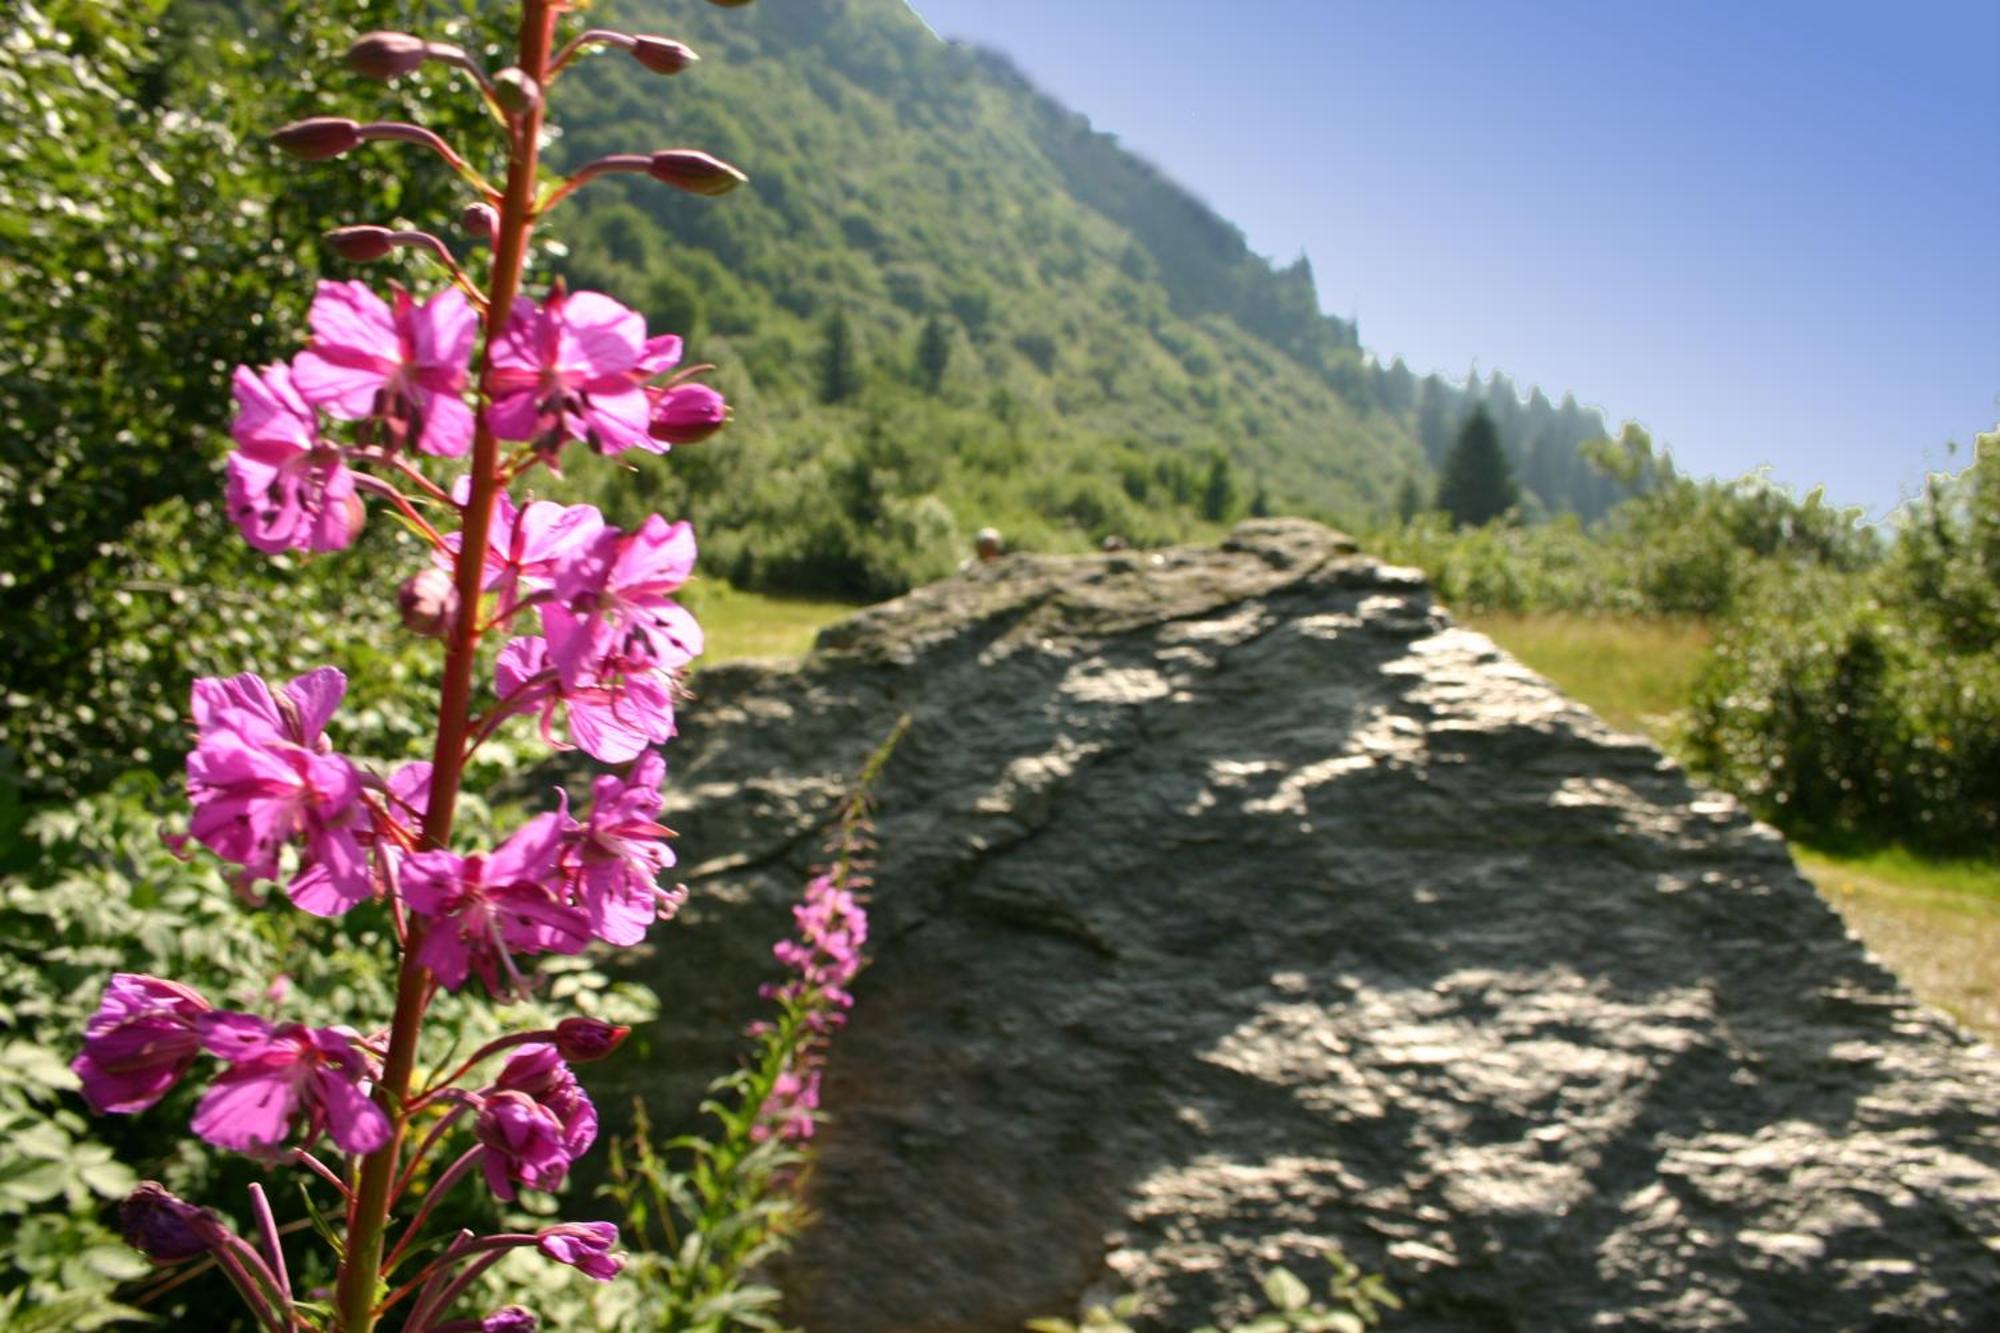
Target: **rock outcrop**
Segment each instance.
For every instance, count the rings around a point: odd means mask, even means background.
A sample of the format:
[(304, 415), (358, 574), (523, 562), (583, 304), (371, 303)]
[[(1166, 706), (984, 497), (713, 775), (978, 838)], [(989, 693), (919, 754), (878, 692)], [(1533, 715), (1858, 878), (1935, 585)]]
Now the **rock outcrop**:
[(821, 1217), (785, 1271), (797, 1320), (815, 1333), (1004, 1329), (1136, 1286), (1152, 1328), (1183, 1329), (1249, 1311), (1259, 1271), (1280, 1259), (1315, 1277), (1314, 1242), (1330, 1237), (1409, 1299), (1396, 1329), (2000, 1328), (2000, 1062), (1873, 963), (1794, 868), (1782, 840), (1638, 739), (1618, 734), (1438, 609), (1420, 576), (1361, 557), (1338, 534), (1300, 521), (1246, 523), (1222, 549), (1001, 560), (840, 623), (803, 664), (720, 668), (701, 676), (675, 752), (675, 825), (695, 901), (646, 972), (670, 1015), (648, 1091), (684, 1108), (726, 1055), (846, 778), (904, 712), (914, 720), (882, 783), (874, 963), (835, 1055), (815, 1202)]

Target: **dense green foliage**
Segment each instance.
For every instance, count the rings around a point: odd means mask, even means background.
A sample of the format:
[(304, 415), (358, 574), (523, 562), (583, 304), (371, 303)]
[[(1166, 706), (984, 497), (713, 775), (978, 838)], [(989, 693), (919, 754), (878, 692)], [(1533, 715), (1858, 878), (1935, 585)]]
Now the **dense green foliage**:
[(1982, 437), (1974, 464), (1955, 477), (1936, 477), (1922, 499), (1904, 516), (1887, 557), (1877, 566), (1850, 577), (1813, 569), (1765, 582), (1720, 628), (1716, 650), (1697, 689), (1691, 735), (1698, 761), (1763, 812), (1795, 830), (1829, 840), (1899, 838), (1917, 846), (1971, 853), (1990, 851), (2000, 833), (2000, 432)]
[(1454, 531), (1447, 515), (1432, 513), (1380, 529), (1371, 537), (1371, 549), (1429, 571), (1446, 602), (1471, 613), (1547, 610), (1602, 611), (1638, 615), (1718, 615), (1730, 612), (1748, 588), (1784, 571), (1814, 569), (1842, 575), (1868, 567), (1880, 556), (1880, 540), (1857, 511), (1830, 507), (1817, 491), (1801, 500), (1760, 473), (1729, 481), (1698, 480), (1678, 474), (1638, 428), (1628, 427), (1618, 442), (1601, 441), (1589, 451), (1595, 465), (1633, 494), (1588, 528), (1571, 516), (1531, 526), (1497, 525)]
[(1901, 512), (1887, 537), (1814, 493), (1799, 499), (1759, 474), (1728, 483), (1679, 477), (1635, 430), (1599, 452), (1599, 463), (1639, 492), (1588, 530), (1573, 519), (1529, 527), (1494, 526), (1457, 531), (1435, 513), (1378, 532), (1374, 549), (1430, 571), (1447, 603), (1470, 613), (1565, 611), (1704, 618), (1714, 626), (1715, 644), (1698, 677), (1684, 732), (1688, 755), (1701, 769), (1788, 830), (1835, 842), (1900, 842), (1937, 851), (1978, 851), (2000, 830), (2000, 436), (1982, 436), (1973, 463), (1957, 476), (1935, 476), (1926, 494)]
[(469, 46), (482, 44), (475, 4), (353, 3), (337, 14), (303, 0), (48, 0), (14, 7), (0, 24), (0, 120), (38, 132), (7, 135), (0, 157), (0, 339), (9, 366), (0, 387), (0, 629), (0, 786), (39, 794), (88, 790), (129, 765), (170, 765), (190, 678), (255, 664), (273, 673), (327, 661), (335, 627), (369, 623), (382, 564), (411, 558), (388, 547), (392, 524), (376, 523), (370, 557), (303, 580), (250, 554), (219, 512), (232, 366), (272, 360), (297, 346), (315, 276), (351, 276), (321, 249), (318, 233), (343, 219), (443, 221), (457, 208), (456, 179), (422, 156), (362, 157), (352, 169), (306, 173), (263, 144), (263, 132), (318, 106), (419, 115), (478, 150), (494, 140), (444, 85), (414, 81), (389, 95), (341, 69), (336, 56), (355, 30), (425, 20)]

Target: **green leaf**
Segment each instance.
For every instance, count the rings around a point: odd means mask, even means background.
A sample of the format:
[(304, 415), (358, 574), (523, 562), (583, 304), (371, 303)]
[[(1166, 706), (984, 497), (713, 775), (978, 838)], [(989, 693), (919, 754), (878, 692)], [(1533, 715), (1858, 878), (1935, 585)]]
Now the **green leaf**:
[(1278, 1310), (1287, 1312), (1303, 1310), (1311, 1301), (1311, 1293), (1306, 1284), (1287, 1269), (1278, 1266), (1267, 1273), (1263, 1281), (1263, 1289), (1267, 1297)]

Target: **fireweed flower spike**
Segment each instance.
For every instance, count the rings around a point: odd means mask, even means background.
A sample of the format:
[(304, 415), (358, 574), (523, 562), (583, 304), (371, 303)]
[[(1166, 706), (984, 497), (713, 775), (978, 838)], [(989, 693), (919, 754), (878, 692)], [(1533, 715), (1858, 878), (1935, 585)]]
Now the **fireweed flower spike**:
[[(616, 1229), (595, 1222), (448, 1241), (400, 1288), (385, 1280), (385, 1239), (402, 1198), (418, 1179), (432, 1188), (388, 1256), (392, 1269), (418, 1244), (433, 1201), (482, 1174), (499, 1197), (558, 1186), (597, 1137), (597, 1114), (569, 1065), (610, 1055), (627, 1029), (585, 1016), (496, 1040), (452, 1074), (418, 1080), (432, 997), (477, 975), (495, 996), (520, 993), (533, 955), (578, 953), (595, 940), (632, 944), (685, 897), (658, 882), (673, 860), (659, 816), (665, 764), (651, 749), (673, 737), (678, 675), (703, 648), (700, 626), (672, 596), (693, 573), (693, 530), (656, 514), (627, 531), (609, 527), (596, 509), (509, 497), (509, 486), (537, 465), (554, 470), (572, 440), (610, 455), (702, 440), (728, 418), (727, 403), (681, 370), (681, 339), (649, 335), (641, 316), (604, 293), (523, 290), (524, 264), (538, 217), (590, 177), (591, 167), (543, 191), (539, 157), (552, 78), (569, 53), (606, 40), (662, 74), (690, 69), (694, 53), (667, 38), (587, 34), (553, 59), (566, 0), (523, 0), (512, 63), (490, 79), (461, 48), (398, 32), (361, 34), (347, 60), (364, 77), (397, 79), (432, 61), (467, 70), (505, 126), (506, 188), (492, 187), (436, 133), (417, 124), (317, 116), (277, 129), (271, 142), (292, 158), (324, 163), (382, 139), (432, 149), (474, 186), (460, 223), (489, 245), (478, 283), (431, 231), (337, 226), (327, 244), (353, 263), (421, 247), (445, 265), (452, 282), (436, 293), (380, 292), (356, 281), (322, 282), (309, 310), (310, 341), (289, 364), (236, 368), (227, 515), (259, 552), (334, 552), (354, 544), (364, 520), (363, 491), (386, 501), (432, 545), (433, 563), (383, 584), (410, 632), (439, 641), (443, 662), (430, 760), (391, 769), (337, 753), (327, 734), (347, 681), (327, 667), (275, 688), (254, 673), (195, 682), (189, 762), (190, 838), (237, 868), (235, 882), (281, 881), (298, 909), (330, 918), (380, 898), (350, 943), (381, 935), (399, 951), (395, 1011), (322, 1028), (287, 1019), (281, 993), (257, 1000), (275, 1016), (221, 1011), (180, 982), (131, 973), (113, 975), (73, 1062), (87, 1101), (100, 1112), (142, 1113), (210, 1062), (191, 1127), (208, 1144), (307, 1170), (306, 1188), (338, 1194), (338, 1270), (327, 1314), (295, 1304), (274, 1217), (257, 1192), (260, 1249), (209, 1212), (150, 1185), (132, 1195), (123, 1220), (135, 1245), (162, 1263), (211, 1258), (244, 1296), (260, 1327), (372, 1333), (385, 1315), (409, 1329), (528, 1333), (535, 1316), (514, 1306), (479, 1318), (452, 1308), (507, 1249), (531, 1247), (600, 1281), (617, 1274)], [(588, 810), (571, 817), (567, 792), (490, 851), (454, 845), (454, 815), (468, 759), (501, 723), (537, 714), (551, 743), (556, 720), (588, 755), (630, 768), (595, 781)], [(603, 158), (601, 169), (644, 174), (702, 195), (733, 189), (742, 173), (694, 149)], [(505, 635), (488, 701), (475, 677), (491, 636)], [(463, 1083), (502, 1049), (512, 1054), (484, 1088)], [(352, 1160), (335, 1170), (309, 1151), (322, 1136)], [(437, 1171), (427, 1157), (454, 1136), (471, 1142)]]

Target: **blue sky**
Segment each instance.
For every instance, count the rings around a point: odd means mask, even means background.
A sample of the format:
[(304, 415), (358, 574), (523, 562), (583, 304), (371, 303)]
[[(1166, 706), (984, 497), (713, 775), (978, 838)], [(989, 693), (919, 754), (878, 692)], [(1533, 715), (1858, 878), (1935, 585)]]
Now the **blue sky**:
[(1358, 317), (1363, 343), (1381, 357), (1461, 377), (1473, 362), (1644, 424), (1689, 471), (1733, 475), (1767, 463), (1781, 480), (1883, 513), (1975, 434), (2000, 422), (2000, 3), (1926, 0), (1868, 6), (1827, 0), (1678, 0), (1671, 4), (1504, 0), (914, 0), (939, 34), (1005, 50), (1038, 84), (1204, 197), (1265, 255), (1311, 257), (1328, 310)]

